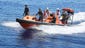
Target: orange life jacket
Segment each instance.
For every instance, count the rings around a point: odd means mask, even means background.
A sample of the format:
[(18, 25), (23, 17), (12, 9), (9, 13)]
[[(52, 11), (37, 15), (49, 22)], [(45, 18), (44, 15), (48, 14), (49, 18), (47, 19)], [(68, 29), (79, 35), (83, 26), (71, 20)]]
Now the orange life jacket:
[(53, 17), (49, 16), (45, 19), (45, 22), (50, 23), (51, 22)]
[(56, 24), (62, 24), (62, 23), (59, 18), (57, 14), (56, 16)]

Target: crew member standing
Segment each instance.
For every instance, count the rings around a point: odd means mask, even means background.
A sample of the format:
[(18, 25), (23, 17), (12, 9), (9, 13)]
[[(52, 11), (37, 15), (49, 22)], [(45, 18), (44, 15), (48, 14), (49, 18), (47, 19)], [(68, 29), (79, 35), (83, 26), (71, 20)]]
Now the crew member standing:
[(25, 5), (24, 14), (23, 13), (24, 16), (29, 15), (29, 9), (27, 5)]

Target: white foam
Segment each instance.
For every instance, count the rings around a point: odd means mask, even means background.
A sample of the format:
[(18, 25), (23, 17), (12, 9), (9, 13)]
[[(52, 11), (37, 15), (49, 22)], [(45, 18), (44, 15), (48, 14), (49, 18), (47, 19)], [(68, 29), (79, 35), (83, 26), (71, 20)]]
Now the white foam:
[(73, 21), (76, 22), (76, 21), (80, 22), (84, 20), (85, 22), (85, 12), (78, 12), (80, 13), (75, 13), (73, 19), (74, 17)]
[(1, 25), (9, 27), (20, 27), (19, 23), (15, 22), (9, 22), (11, 21), (7, 22), (2, 22)]
[(85, 12), (78, 12), (80, 13), (75, 13), (74, 16), (74, 22), (80, 22), (82, 23), (76, 24), (73, 26), (59, 26), (55, 25), (51, 26), (53, 25), (47, 26), (43, 25), (39, 27), (36, 28), (44, 31), (43, 32), (50, 34), (67, 34), (80, 33), (84, 33), (85, 31), (85, 22), (81, 22), (83, 21), (81, 20), (85, 21)]
[[(66, 26), (41, 26), (37, 29), (43, 30), (43, 32), (50, 34), (70, 34), (77, 33), (81, 33), (85, 32), (85, 28), (84, 30), (85, 26), (79, 25), (78, 26), (74, 26), (70, 27)], [(84, 22), (84, 24), (85, 24), (85, 23)]]

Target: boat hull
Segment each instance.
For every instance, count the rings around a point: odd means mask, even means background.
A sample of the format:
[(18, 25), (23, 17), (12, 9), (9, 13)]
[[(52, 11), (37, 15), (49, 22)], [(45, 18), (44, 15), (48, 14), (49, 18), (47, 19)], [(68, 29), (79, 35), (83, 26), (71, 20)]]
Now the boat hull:
[(24, 20), (16, 19), (16, 22), (20, 22), (18, 23), (25, 29), (31, 28), (32, 27), (37, 25), (32, 23), (27, 22)]
[(17, 22), (19, 22), (21, 26), (25, 29), (26, 29), (30, 28), (34, 26), (45, 25), (53, 25), (64, 26), (63, 24), (50, 23), (43, 22), (35, 21), (26, 20), (20, 19), (16, 19)]
[(32, 27), (36, 25), (34, 24), (30, 24), (24, 23), (20, 23), (21, 26), (25, 29), (31, 28)]

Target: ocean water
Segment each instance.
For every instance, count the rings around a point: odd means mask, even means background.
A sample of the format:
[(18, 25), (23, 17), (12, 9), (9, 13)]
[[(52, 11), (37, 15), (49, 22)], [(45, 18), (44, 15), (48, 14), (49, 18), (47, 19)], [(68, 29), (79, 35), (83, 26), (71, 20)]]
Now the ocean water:
[[(67, 0), (69, 1), (63, 0), (42, 0), (44, 1), (38, 0), (23, 0), (25, 1), (21, 0), (0, 0), (0, 48), (85, 48), (85, 28), (84, 30), (85, 26), (85, 8), (84, 10), (85, 6), (85, 0)], [(34, 27), (26, 30), (22, 28), (19, 24), (19, 23), (16, 22), (16, 18), (22, 18), (23, 16), (23, 12), (25, 3), (26, 4), (27, 4), (30, 10), (30, 15), (36, 14), (38, 10), (38, 8), (42, 8), (40, 9), (44, 10), (48, 7), (50, 11), (55, 12), (56, 8), (60, 8), (60, 9), (68, 7), (74, 9), (75, 12), (74, 17), (74, 24), (71, 26), (48, 26), (42, 25), (38, 27)]]

